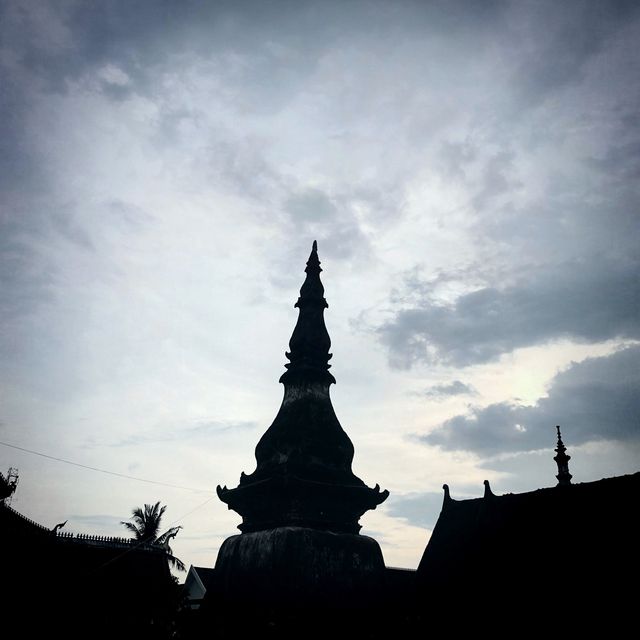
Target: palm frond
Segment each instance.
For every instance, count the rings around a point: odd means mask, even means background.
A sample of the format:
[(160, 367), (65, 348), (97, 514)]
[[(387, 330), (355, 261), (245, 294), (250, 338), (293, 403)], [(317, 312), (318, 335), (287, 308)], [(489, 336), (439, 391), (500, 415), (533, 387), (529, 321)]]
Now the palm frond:
[(130, 522), (125, 521), (121, 521), (121, 524), (125, 526), (125, 528), (126, 528), (133, 533), (136, 539), (140, 539), (140, 536), (141, 532), (138, 527), (134, 524)]
[(144, 508), (137, 507), (132, 510), (132, 514), (131, 521), (123, 521), (121, 522), (128, 530), (134, 534), (135, 539), (163, 548), (166, 554), (167, 560), (171, 568), (180, 571), (186, 571), (186, 567), (182, 561), (173, 555), (169, 542), (173, 538), (177, 535), (182, 526), (177, 526), (171, 527), (163, 533), (158, 535), (160, 528), (161, 521), (166, 509), (166, 505), (161, 506), (159, 501), (154, 504), (144, 504)]
[(124, 522), (122, 523), (128, 530), (134, 534), (136, 540), (153, 543), (157, 537), (159, 532), (161, 519), (167, 506), (161, 506), (159, 501), (154, 504), (144, 504), (144, 508), (137, 507), (132, 510), (131, 522)]
[(183, 562), (172, 554), (168, 552), (167, 557), (170, 567), (183, 572), (187, 570)]
[(131, 519), (138, 523), (139, 524), (143, 524), (145, 520), (145, 515), (143, 511), (139, 507), (132, 509), (132, 515)]

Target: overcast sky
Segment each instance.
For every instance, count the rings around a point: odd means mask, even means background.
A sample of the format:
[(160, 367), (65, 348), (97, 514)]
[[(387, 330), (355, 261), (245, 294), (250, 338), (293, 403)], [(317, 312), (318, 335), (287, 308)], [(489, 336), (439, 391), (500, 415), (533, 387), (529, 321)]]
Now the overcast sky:
[(216, 484), (236, 485), (241, 472), (254, 471), (254, 446), (279, 409), (285, 349), (296, 320), (295, 303), (312, 241), (317, 238), (329, 310), (324, 315), (333, 342), (334, 408), (356, 448), (354, 471), (366, 482), (392, 492), (385, 505), (363, 517), (364, 532), (377, 538), (389, 565), (416, 567), (440, 508), (444, 481), (456, 498), (482, 495), (484, 478), (498, 494), (555, 485), (555, 424), (561, 424), (576, 483), (640, 469), (639, 74), (640, 11), (637, 2), (375, 2), (26, 1), (0, 0), (0, 268), (1, 442), (104, 470), (195, 489), (191, 491), (107, 475), (0, 446), (0, 470), (18, 467), (21, 481), (12, 506), (48, 527), (68, 519), (67, 531), (121, 536), (132, 507), (160, 500), (168, 505), (165, 524), (183, 524), (173, 549), (186, 564), (213, 566), (219, 546), (241, 520), (212, 494)]

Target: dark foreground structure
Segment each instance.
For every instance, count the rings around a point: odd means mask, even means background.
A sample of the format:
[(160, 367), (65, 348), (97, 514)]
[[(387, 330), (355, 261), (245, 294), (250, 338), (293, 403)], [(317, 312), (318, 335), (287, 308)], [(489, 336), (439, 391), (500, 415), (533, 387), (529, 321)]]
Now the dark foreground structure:
[[(315, 241), (306, 268), (306, 278), (295, 306), (299, 309), (299, 317), (289, 343), (287, 370), (279, 380), (284, 386), (284, 397), (277, 417), (258, 442), (255, 452), (258, 468), (250, 475), (241, 474), (239, 485), (233, 489), (218, 487), (218, 497), (242, 516), (241, 534), (227, 539), (220, 549), (215, 569), (217, 590), (206, 595), (202, 613), (226, 611), (229, 629), (245, 622), (250, 626), (270, 625), (278, 629), (297, 628), (301, 617), (318, 619), (318, 611), (324, 612), (316, 624), (329, 624), (334, 615), (355, 617), (361, 624), (364, 617), (359, 612), (383, 603), (385, 584), (385, 568), (379, 544), (371, 538), (360, 535), (359, 519), (367, 510), (375, 508), (390, 495), (378, 486), (371, 488), (353, 473), (351, 466), (354, 454), (353, 444), (341, 426), (332, 407), (329, 390), (335, 379), (329, 371), (331, 341), (324, 323), (324, 310), (328, 307), (320, 277), (320, 264)], [(248, 609), (253, 612), (249, 620), (244, 614)]]
[(30, 520), (7, 504), (14, 489), (0, 473), (0, 547), (3, 552), (0, 574), (1, 635), (8, 638), (11, 631), (16, 637), (35, 638), (53, 637), (76, 638), (136, 638), (140, 640), (158, 640), (170, 637), (178, 602), (177, 586), (169, 571), (167, 554), (164, 549), (122, 538), (71, 534), (59, 531), (60, 525), (50, 529)]
[(336, 381), (329, 372), (330, 340), (323, 320), (325, 302), (315, 241), (298, 301), (299, 317), (289, 344), (287, 370), (279, 380), (285, 385), (281, 410), (256, 446), (257, 469), (249, 475), (242, 473), (237, 488), (218, 487), (218, 497), (242, 516), (241, 533), (224, 541), (191, 632), (192, 637), (343, 637), (376, 638), (424, 636), (432, 632), (513, 634), (513, 619), (521, 630), (590, 631), (601, 625), (609, 631), (636, 620), (634, 591), (628, 584), (637, 584), (639, 564), (637, 519), (640, 474), (572, 485), (567, 453), (557, 428), (558, 486), (522, 494), (493, 495), (487, 481), (482, 499), (452, 500), (446, 485), (443, 508), (417, 572), (385, 568), (377, 541), (359, 534), (359, 517), (385, 500), (389, 492), (367, 487), (350, 469), (355, 449), (338, 421), (331, 404), (328, 387)]
[(637, 514), (640, 492), (640, 473), (586, 483), (548, 488), (520, 494), (494, 495), (486, 481), (484, 497), (459, 501), (452, 499), (446, 486), (443, 508), (417, 572), (418, 614), (429, 616), (429, 610), (463, 610), (468, 613), (499, 609), (528, 621), (528, 626), (542, 630), (552, 626), (574, 631), (605, 627), (610, 631), (637, 624), (639, 563)]

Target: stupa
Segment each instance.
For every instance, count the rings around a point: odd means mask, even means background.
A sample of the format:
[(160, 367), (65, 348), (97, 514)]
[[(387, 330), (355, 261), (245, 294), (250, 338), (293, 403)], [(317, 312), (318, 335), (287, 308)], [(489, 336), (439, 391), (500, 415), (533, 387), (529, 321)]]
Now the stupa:
[(284, 386), (284, 398), (276, 418), (260, 439), (255, 450), (257, 465), (253, 474), (242, 473), (237, 488), (217, 487), (219, 499), (242, 516), (241, 533), (226, 539), (220, 549), (215, 567), (219, 596), (232, 603), (239, 598), (272, 607), (286, 602), (288, 607), (306, 607), (320, 604), (338, 607), (348, 599), (350, 608), (360, 601), (370, 602), (381, 591), (384, 578), (384, 563), (378, 543), (372, 538), (359, 534), (361, 516), (384, 501), (389, 494), (378, 486), (370, 488), (352, 472), (353, 444), (341, 426), (332, 405), (329, 390), (335, 379), (329, 371), (331, 341), (324, 322), (324, 311), (328, 306), (324, 296), (317, 246), (315, 240), (305, 269), (306, 277), (295, 305), (299, 310), (298, 320), (289, 343), (288, 363), (280, 381)]

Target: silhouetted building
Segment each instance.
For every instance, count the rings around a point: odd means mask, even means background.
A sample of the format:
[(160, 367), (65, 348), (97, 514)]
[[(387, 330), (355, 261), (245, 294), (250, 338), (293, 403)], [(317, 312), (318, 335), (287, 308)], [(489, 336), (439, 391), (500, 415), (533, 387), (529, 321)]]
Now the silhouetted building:
[[(517, 494), (494, 495), (487, 480), (483, 498), (452, 500), (448, 486), (444, 485), (443, 507), (417, 571), (417, 610), (427, 628), (429, 611), (432, 607), (440, 611), (464, 610), (469, 613), (493, 607), (529, 618), (528, 625), (541, 628), (548, 624), (574, 630), (605, 624), (611, 632), (615, 626), (627, 624), (635, 620), (639, 560), (637, 520), (640, 473), (571, 485), (567, 457), (558, 429), (558, 486)], [(558, 616), (558, 597), (563, 593), (562, 616)]]
[[(298, 301), (299, 318), (290, 341), (287, 370), (280, 380), (285, 386), (284, 399), (277, 417), (256, 446), (257, 469), (247, 476), (242, 472), (238, 488), (218, 488), (219, 497), (242, 516), (241, 533), (226, 540), (220, 550), (212, 583), (204, 598), (203, 614), (223, 623), (216, 628), (223, 638), (233, 636), (238, 629), (271, 630), (277, 635), (292, 637), (313, 620), (313, 628), (343, 635), (349, 630), (364, 637), (381, 638), (445, 629), (471, 633), (508, 631), (512, 615), (519, 615), (520, 629), (588, 629), (592, 621), (631, 620), (629, 581), (637, 579), (638, 561), (636, 518), (640, 474), (572, 485), (568, 456), (558, 428), (555, 462), (558, 467), (558, 486), (520, 494), (494, 495), (486, 481), (484, 498), (454, 501), (446, 485), (442, 511), (417, 571), (384, 568), (377, 542), (359, 535), (359, 517), (385, 500), (389, 492), (369, 488), (352, 473), (353, 446), (337, 420), (330, 401), (329, 386), (336, 381), (328, 370), (330, 340), (322, 316), (327, 305), (319, 275), (321, 270), (315, 241)], [(576, 604), (563, 603), (565, 620), (558, 618), (558, 595), (576, 598)], [(337, 615), (349, 612), (348, 622), (336, 627)], [(585, 617), (584, 606), (594, 609)]]
[(189, 569), (184, 584), (183, 589), (184, 605), (190, 609), (197, 610), (201, 605), (207, 590), (213, 589), (213, 582), (215, 578), (215, 572), (214, 568), (198, 567), (192, 565)]
[(0, 505), (0, 547), (3, 551), (2, 573), (0, 579), (0, 601), (3, 611), (10, 612), (25, 637), (34, 637), (57, 632), (66, 637), (112, 638), (125, 633), (125, 637), (150, 638), (167, 638), (176, 602), (176, 585), (170, 574), (165, 550), (128, 539), (59, 532), (60, 525), (49, 529), (27, 518), (2, 501)]
[(182, 585), (181, 606), (177, 616), (174, 630), (177, 638), (184, 639), (198, 639), (219, 636), (215, 632), (215, 627), (219, 625), (219, 614), (217, 610), (215, 615), (210, 615), (204, 618), (200, 610), (207, 592), (212, 593), (216, 592), (216, 573), (214, 568), (197, 567), (192, 565), (189, 569), (184, 584)]
[[(299, 317), (289, 343), (287, 370), (279, 380), (284, 386), (284, 398), (277, 416), (258, 443), (255, 452), (258, 468), (249, 475), (242, 473), (238, 487), (231, 489), (218, 487), (218, 497), (242, 516), (241, 534), (228, 538), (221, 547), (216, 564), (217, 598), (223, 602), (225, 611), (250, 608), (261, 610), (265, 620), (278, 625), (304, 611), (353, 610), (379, 600), (383, 595), (385, 567), (378, 543), (371, 538), (359, 535), (359, 517), (385, 500), (389, 492), (369, 487), (351, 471), (354, 446), (336, 418), (328, 390), (336, 380), (329, 371), (330, 341), (323, 315), (327, 305), (320, 277), (321, 270), (315, 241), (306, 268), (306, 277), (295, 306), (299, 309)], [(209, 593), (204, 605), (213, 606), (213, 598)], [(235, 613), (231, 616), (235, 626), (241, 621)]]

